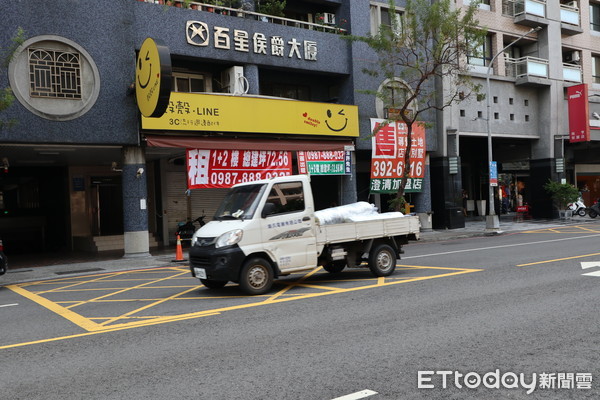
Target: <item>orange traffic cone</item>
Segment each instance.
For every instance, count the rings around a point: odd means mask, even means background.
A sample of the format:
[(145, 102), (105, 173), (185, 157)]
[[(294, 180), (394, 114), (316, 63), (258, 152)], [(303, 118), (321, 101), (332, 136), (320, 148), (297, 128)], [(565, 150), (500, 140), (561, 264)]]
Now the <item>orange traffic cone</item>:
[(176, 262), (180, 262), (187, 261), (183, 258), (183, 254), (181, 240), (179, 235), (177, 235), (176, 254), (176, 259), (171, 261)]

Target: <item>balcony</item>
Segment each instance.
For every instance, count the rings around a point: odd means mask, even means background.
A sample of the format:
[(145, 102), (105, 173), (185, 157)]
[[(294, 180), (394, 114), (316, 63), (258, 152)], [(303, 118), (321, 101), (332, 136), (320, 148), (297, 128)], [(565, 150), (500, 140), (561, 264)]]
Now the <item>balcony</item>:
[(582, 70), (581, 66), (569, 64), (563, 64), (563, 79), (566, 81), (571, 82), (582, 83)]
[(561, 32), (568, 35), (573, 35), (578, 34), (584, 32), (580, 25), (580, 14), (579, 9), (575, 6), (562, 4), (560, 5), (561, 27)]
[[(172, 0), (170, 5), (179, 8), (185, 8), (224, 15), (234, 16), (248, 19), (252, 19), (275, 24), (319, 31), (338, 34), (347, 34), (347, 30), (337, 24), (315, 23), (270, 15), (251, 11), (247, 11), (241, 8), (233, 8), (225, 6), (201, 3), (201, 2), (178, 0)], [(166, 4), (165, 0), (143, 0), (147, 3)], [(341, 0), (325, 0), (333, 4), (337, 3)], [(315, 11), (314, 15), (320, 14)]]
[(511, 16), (514, 17), (514, 23), (531, 27), (535, 27), (548, 24), (546, 17), (546, 0), (503, 0), (502, 4), (503, 8), (503, 15)]
[(517, 59), (511, 58), (506, 58), (505, 65), (506, 71), (506, 75), (514, 77), (516, 80), (516, 85), (537, 86), (550, 86), (550, 81), (548, 78), (548, 61), (546, 60), (534, 57), (522, 57)]

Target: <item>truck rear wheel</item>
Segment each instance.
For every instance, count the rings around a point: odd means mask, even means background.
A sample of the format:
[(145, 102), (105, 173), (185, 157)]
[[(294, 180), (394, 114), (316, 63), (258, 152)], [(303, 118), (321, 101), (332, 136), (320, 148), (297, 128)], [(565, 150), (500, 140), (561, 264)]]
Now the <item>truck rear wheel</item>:
[(258, 257), (247, 260), (241, 270), (239, 284), (242, 290), (246, 293), (252, 295), (257, 295), (266, 293), (271, 289), (273, 282), (273, 272), (270, 264), (265, 259)]
[(380, 277), (388, 276), (392, 274), (396, 267), (396, 263), (397, 259), (395, 250), (390, 246), (386, 244), (378, 244), (369, 254), (369, 268), (374, 275)]
[(206, 279), (200, 279), (200, 281), (206, 288), (213, 289), (218, 289), (223, 287), (229, 282), (227, 281), (212, 280)]
[(336, 261), (323, 265), (323, 267), (327, 272), (332, 273), (338, 273), (342, 271), (346, 266), (346, 263), (343, 261)]

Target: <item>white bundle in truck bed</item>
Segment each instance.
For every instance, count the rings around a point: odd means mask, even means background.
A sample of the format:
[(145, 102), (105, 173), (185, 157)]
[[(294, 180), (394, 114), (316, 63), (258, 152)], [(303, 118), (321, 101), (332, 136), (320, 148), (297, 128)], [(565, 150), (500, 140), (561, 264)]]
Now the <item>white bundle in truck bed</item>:
[(346, 205), (324, 209), (314, 212), (320, 225), (324, 225), (337, 224), (351, 222), (365, 221), (383, 218), (393, 218), (402, 217), (403, 213), (397, 212), (379, 214), (375, 205), (363, 201)]

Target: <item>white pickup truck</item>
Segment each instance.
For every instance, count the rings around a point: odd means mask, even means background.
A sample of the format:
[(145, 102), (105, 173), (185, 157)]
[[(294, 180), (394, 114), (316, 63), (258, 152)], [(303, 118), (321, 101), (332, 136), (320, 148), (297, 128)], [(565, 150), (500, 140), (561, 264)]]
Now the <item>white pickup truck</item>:
[(374, 214), (356, 222), (348, 222), (326, 225), (316, 218), (309, 175), (293, 175), (240, 184), (231, 188), (216, 213), (214, 219), (196, 231), (192, 238), (189, 256), (191, 273), (208, 288), (221, 288), (230, 281), (238, 283), (244, 292), (255, 295), (269, 292), (276, 277), (321, 267), (332, 273), (341, 272), (346, 266), (353, 267), (359, 266), (365, 261), (375, 276), (388, 276), (393, 273), (403, 245), (418, 238), (420, 227), (419, 219), (415, 216), (403, 216), (399, 213)]

